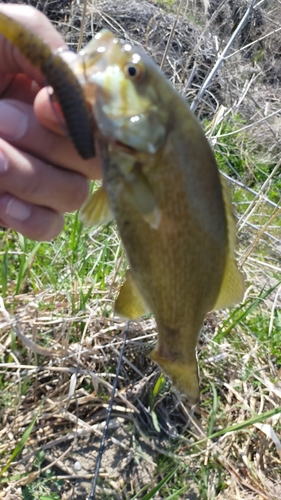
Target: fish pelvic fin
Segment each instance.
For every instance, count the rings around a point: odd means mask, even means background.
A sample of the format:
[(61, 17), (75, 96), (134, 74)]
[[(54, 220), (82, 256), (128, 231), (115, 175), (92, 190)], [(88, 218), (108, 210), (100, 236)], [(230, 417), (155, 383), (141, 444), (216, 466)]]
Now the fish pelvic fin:
[(220, 290), (220, 291), (213, 309), (219, 309), (233, 305), (243, 300), (244, 292), (244, 283), (242, 275), (238, 269), (235, 257), (236, 239), (236, 226), (229, 188), (226, 180), (221, 174), (220, 178), (221, 184), (227, 224), (228, 240), (228, 251), (222, 284)]
[(199, 376), (198, 367), (195, 354), (194, 352), (194, 359), (189, 363), (178, 362), (173, 360), (162, 357), (159, 353), (157, 347), (149, 354), (149, 358), (153, 361), (156, 362), (171, 379), (176, 388), (188, 398), (189, 402), (193, 405), (198, 404), (200, 400), (199, 383)]
[(150, 312), (137, 287), (134, 281), (130, 271), (128, 270), (126, 274), (126, 279), (121, 288), (118, 296), (115, 303), (114, 313), (117, 315), (126, 319), (135, 319), (140, 317)]
[(92, 195), (90, 195), (82, 207), (80, 213), (80, 219), (86, 227), (90, 226), (94, 226), (108, 223), (113, 219), (113, 215), (110, 208), (108, 196), (107, 192), (104, 186), (101, 186), (98, 190), (94, 191)]

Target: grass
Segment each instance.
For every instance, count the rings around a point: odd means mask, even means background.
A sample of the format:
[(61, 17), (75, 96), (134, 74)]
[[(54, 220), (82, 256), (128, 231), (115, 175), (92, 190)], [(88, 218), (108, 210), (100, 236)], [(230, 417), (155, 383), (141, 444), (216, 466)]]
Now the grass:
[[(280, 169), (270, 176), (278, 161), (278, 125), (271, 119), (255, 124), (268, 101), (275, 103), (279, 89), (263, 84), (264, 73), (246, 93), (245, 82), (252, 74), (252, 60), (256, 63), (260, 48), (251, 60), (242, 59), (243, 51), (225, 63), (219, 82), (225, 93), (217, 97), (218, 86), (212, 87), (198, 110), (214, 148), (220, 168), (229, 178), (238, 220), (238, 261), (242, 263), (246, 286), (245, 302), (230, 310), (210, 313), (204, 323), (198, 349), (202, 400), (199, 408), (191, 409), (147, 356), (157, 339), (154, 318), (131, 323), (116, 396), (98, 484), (97, 498), (106, 499), (239, 499), (280, 499), (281, 448), (280, 439), (281, 390), (280, 383), (281, 356), (280, 269)], [(97, 454), (113, 384), (125, 323), (112, 316), (113, 301), (127, 267), (115, 224), (92, 230), (83, 229), (77, 214), (68, 214), (62, 235), (50, 243), (36, 243), (10, 231), (1, 231), (1, 258), (0, 383), (0, 497), (29, 499), (86, 498), (95, 469)], [(207, 28), (217, 30), (216, 15), (208, 20), (196, 4), (188, 14), (182, 13), (173, 40), (165, 70), (179, 90), (184, 89), (189, 48), (184, 45), (190, 42), (197, 71), (186, 96), (190, 101), (204, 73), (203, 59), (209, 55)], [(101, 16), (95, 12), (94, 27), (99, 27), (102, 20), (114, 21), (133, 37), (138, 37), (142, 26), (151, 30), (143, 39), (160, 63), (163, 53), (162, 42), (171, 23), (166, 20), (171, 2), (165, 1), (165, 12), (159, 13), (156, 25), (144, 19), (147, 12), (155, 14), (155, 5), (142, 1), (140, 7), (132, 2), (125, 2), (125, 15), (108, 2)], [(55, 5), (41, 3), (51, 19), (55, 19), (68, 39), (76, 40), (71, 27), (79, 25), (80, 7), (74, 6), (71, 13), (55, 9)], [(204, 25), (201, 38), (186, 28), (186, 16), (197, 18), (195, 30)], [(224, 100), (226, 112), (220, 122), (214, 107), (215, 99)], [(137, 17), (138, 31), (128, 21), (129, 4)], [(263, 13), (267, 30), (271, 25), (271, 10)], [(90, 30), (90, 15), (85, 23), (85, 33)], [(236, 131), (252, 124), (250, 129)], [(268, 54), (266, 45), (262, 54)]]

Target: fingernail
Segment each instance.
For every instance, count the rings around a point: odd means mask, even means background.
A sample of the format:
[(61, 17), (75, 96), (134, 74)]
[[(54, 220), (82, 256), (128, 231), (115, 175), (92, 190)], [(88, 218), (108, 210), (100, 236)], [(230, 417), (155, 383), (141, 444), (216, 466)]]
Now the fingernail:
[(23, 221), (27, 220), (30, 216), (31, 215), (31, 211), (30, 207), (26, 204), (16, 199), (12, 198), (11, 198), (7, 205), (6, 210), (6, 215), (7, 215), (19, 221)]
[(0, 135), (4, 138), (9, 140), (13, 140), (18, 139), (22, 137), (26, 131), (28, 122), (28, 117), (18, 108), (12, 103), (15, 102), (11, 100), (1, 101), (0, 99)]
[(0, 151), (0, 173), (7, 171), (8, 167), (8, 161), (4, 154)]

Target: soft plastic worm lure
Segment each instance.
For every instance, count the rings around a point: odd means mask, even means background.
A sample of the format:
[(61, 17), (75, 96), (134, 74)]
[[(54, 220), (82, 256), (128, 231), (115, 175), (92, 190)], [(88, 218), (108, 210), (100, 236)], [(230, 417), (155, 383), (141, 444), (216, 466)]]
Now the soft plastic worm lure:
[(0, 13), (0, 33), (14, 45), (33, 65), (41, 70), (42, 74), (46, 77), (48, 84), (52, 86), (62, 110), (68, 129), (68, 133), (81, 157), (85, 159), (91, 158), (95, 155), (94, 142), (92, 127), (92, 118), (84, 96), (82, 88), (68, 64), (63, 60), (59, 54), (53, 53), (48, 45), (36, 35), (16, 21), (3, 13)]

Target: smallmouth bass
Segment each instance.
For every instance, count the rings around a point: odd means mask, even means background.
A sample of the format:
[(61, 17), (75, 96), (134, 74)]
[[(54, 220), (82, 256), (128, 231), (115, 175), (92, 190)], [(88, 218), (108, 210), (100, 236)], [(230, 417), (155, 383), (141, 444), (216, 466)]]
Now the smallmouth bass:
[(95, 132), (102, 164), (103, 186), (86, 202), (81, 212), (81, 219), (87, 225), (94, 225), (115, 219), (125, 248), (130, 268), (115, 304), (115, 313), (131, 320), (151, 311), (155, 315), (158, 331), (157, 345), (150, 355), (171, 378), (176, 387), (194, 404), (199, 401), (199, 387), (196, 346), (201, 327), (208, 311), (232, 305), (242, 300), (244, 288), (242, 278), (235, 261), (235, 247), (236, 229), (228, 187), (219, 173), (212, 150), (199, 124), (183, 100), (149, 57), (140, 49), (118, 40), (109, 30), (102, 30), (78, 55), (70, 65), (84, 89), (87, 100), (91, 102), (95, 126)]
[(95, 155), (91, 115), (81, 87), (77, 79), (66, 62), (62, 59), (61, 55), (52, 51), (46, 42), (26, 28), (14, 19), (0, 11), (0, 33), (16, 47), (17, 47), (22, 55), (36, 67), (40, 69), (41, 73), (46, 77), (47, 83), (53, 87), (57, 99), (61, 107), (68, 129), (69, 135), (82, 158), (87, 159)]

